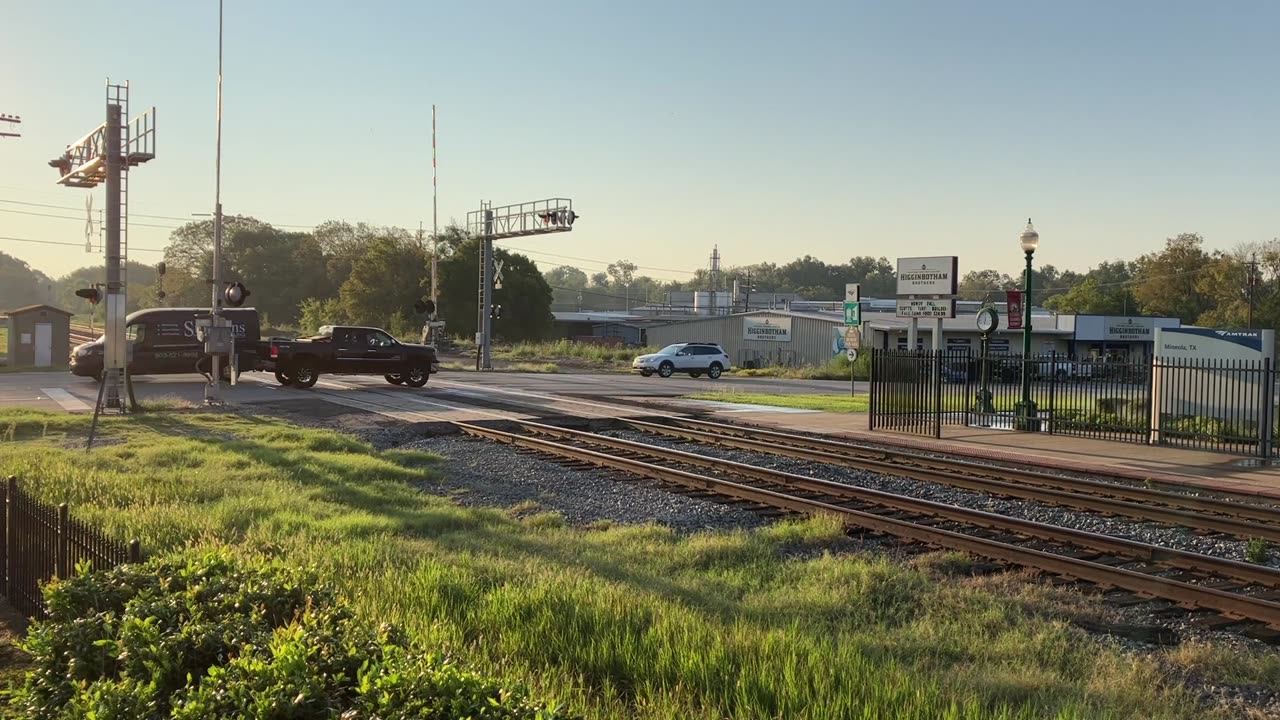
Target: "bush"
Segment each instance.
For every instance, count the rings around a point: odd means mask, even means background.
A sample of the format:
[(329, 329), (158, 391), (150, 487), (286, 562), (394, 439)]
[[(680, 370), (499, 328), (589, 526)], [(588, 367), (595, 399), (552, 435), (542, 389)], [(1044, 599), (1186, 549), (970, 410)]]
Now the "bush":
[(159, 560), (55, 582), (44, 591), (51, 617), (31, 627), (25, 646), (36, 666), (10, 701), (19, 718), (48, 720), (81, 718), (161, 720), (207, 718), (424, 718), (438, 720), (485, 718), (554, 720), (565, 716), (555, 710), (532, 705), (519, 693), (465, 670), (446, 657), (425, 653), (411, 644), (400, 630), (388, 625), (375, 629), (361, 622), (313, 574), (279, 565), (243, 563), (221, 553), (187, 560)]

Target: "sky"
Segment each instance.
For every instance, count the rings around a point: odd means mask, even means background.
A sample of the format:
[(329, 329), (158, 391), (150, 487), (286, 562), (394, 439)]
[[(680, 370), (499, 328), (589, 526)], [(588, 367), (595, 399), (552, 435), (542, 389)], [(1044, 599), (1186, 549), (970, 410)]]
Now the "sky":
[[(301, 229), (332, 218), (431, 229), (431, 106), (439, 106), (439, 224), (461, 221), (484, 200), (503, 205), (552, 197), (571, 197), (581, 218), (572, 232), (510, 241), (547, 269), (563, 263), (596, 272), (612, 260), (629, 259), (657, 278), (686, 279), (718, 244), (725, 266), (788, 261), (804, 253), (835, 263), (856, 256), (960, 256), (960, 273), (989, 267), (1015, 273), (1022, 263), (1017, 237), (1031, 216), (1042, 238), (1035, 261), (1073, 269), (1153, 251), (1179, 232), (1201, 232), (1211, 249), (1280, 236), (1279, 95), (1271, 88), (1280, 66), (1280, 4), (1269, 2), (923, 2), (656, 0), (644, 3), (225, 0), (223, 210)], [(136, 0), (120, 10), (105, 2), (0, 0), (0, 113), (22, 116), (21, 138), (0, 138), (0, 248), (55, 276), (102, 259), (76, 247), (26, 243), (4, 238), (83, 243), (85, 194), (101, 209), (103, 192), (60, 187), (46, 162), (103, 121), (105, 78), (132, 83), (131, 114), (157, 107), (157, 158), (130, 173), (131, 260), (157, 262), (171, 227), (214, 206), (217, 0)]]

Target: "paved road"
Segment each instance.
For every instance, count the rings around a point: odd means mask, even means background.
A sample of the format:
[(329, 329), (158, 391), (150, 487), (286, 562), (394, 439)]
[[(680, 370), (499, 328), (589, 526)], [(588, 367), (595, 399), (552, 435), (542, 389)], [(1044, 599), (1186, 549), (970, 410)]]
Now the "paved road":
[[(376, 376), (324, 376), (314, 389), (304, 390), (280, 386), (266, 373), (246, 373), (235, 388), (224, 388), (224, 399), (235, 404), (288, 404), (304, 415), (350, 410), (367, 412), (406, 421), (480, 419), (514, 415), (532, 417), (559, 414), (595, 417), (653, 413), (653, 408), (642, 405), (645, 399), (675, 398), (682, 395), (717, 389), (781, 394), (846, 393), (849, 385), (841, 382), (724, 377), (718, 380), (683, 378), (662, 379), (618, 374), (547, 374), (444, 372), (434, 376), (423, 389), (392, 386)], [(96, 399), (97, 383), (60, 372), (0, 374), (0, 406), (22, 406), (56, 411), (91, 412)], [(203, 400), (203, 380), (197, 375), (136, 377), (134, 393), (141, 403), (168, 397), (198, 404)], [(729, 413), (744, 410), (739, 405), (719, 408)]]

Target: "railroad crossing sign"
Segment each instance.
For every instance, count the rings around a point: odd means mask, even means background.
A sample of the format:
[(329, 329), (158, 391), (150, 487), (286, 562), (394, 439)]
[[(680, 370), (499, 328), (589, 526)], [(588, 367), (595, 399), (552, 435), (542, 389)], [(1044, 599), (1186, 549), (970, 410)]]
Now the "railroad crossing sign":
[(504, 264), (504, 261), (499, 259), (494, 259), (494, 285), (495, 289), (502, 289), (502, 272)]
[(860, 325), (860, 286), (856, 283), (850, 283), (846, 285), (846, 291), (843, 308), (844, 308), (844, 324), (847, 326), (856, 326)]

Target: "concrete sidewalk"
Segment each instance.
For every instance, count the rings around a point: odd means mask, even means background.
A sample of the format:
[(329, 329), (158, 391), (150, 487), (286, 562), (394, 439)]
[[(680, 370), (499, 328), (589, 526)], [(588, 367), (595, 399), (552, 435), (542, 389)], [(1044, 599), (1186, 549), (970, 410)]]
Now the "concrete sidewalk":
[(1114, 475), (1135, 480), (1199, 487), (1209, 490), (1280, 500), (1280, 467), (1250, 467), (1246, 464), (1260, 459), (1217, 453), (1065, 436), (957, 426), (943, 426), (942, 440), (881, 430), (869, 431), (867, 413), (846, 414), (811, 412), (800, 414), (768, 412), (737, 412), (727, 416), (734, 423), (755, 425), (768, 429), (816, 433), (875, 443), (1072, 471)]

